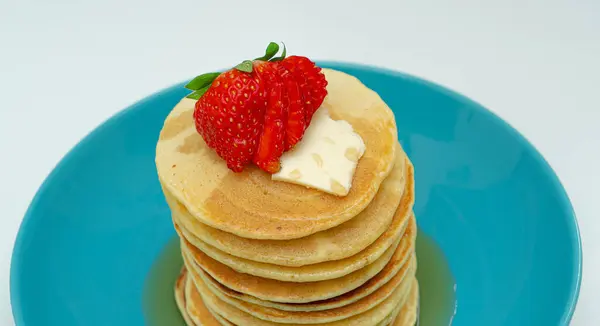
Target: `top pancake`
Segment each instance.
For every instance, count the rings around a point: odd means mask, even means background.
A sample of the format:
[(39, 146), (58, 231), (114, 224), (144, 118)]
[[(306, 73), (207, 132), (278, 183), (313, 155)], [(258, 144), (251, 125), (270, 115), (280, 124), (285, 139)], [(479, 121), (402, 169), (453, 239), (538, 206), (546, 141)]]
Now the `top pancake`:
[(272, 181), (269, 174), (252, 166), (247, 167), (243, 173), (235, 173), (229, 170), (223, 160), (207, 145), (196, 131), (192, 115), (195, 101), (183, 98), (166, 118), (156, 149), (156, 163), (159, 179), (164, 188), (196, 218), (201, 222), (220, 230), (232, 233), (244, 238), (282, 240), (300, 238), (341, 224), (357, 215), (372, 201), (382, 182), (389, 174), (394, 164), (396, 153), (397, 133), (394, 115), (378, 94), (365, 86), (356, 78), (338, 71), (323, 69), (328, 83), (328, 95), (321, 106), (327, 109), (334, 120), (345, 119), (362, 138), (366, 146), (365, 153), (357, 165), (352, 187), (347, 197), (339, 197), (320, 191), (289, 183)]
[(379, 247), (384, 250), (383, 246), (372, 244), (386, 239), (379, 236), (387, 233), (391, 234), (408, 220), (414, 201), (413, 169), (410, 162), (402, 150), (398, 149), (395, 165), (390, 175), (385, 179), (373, 201), (360, 213), (355, 217), (340, 225), (302, 238), (283, 241), (277, 240), (262, 240), (243, 238), (224, 231), (218, 230), (198, 221), (189, 214), (183, 205), (175, 201), (169, 193), (163, 189), (166, 198), (171, 210), (174, 221), (179, 225), (183, 232), (192, 235), (185, 237), (198, 248), (197, 242), (201, 241), (225, 253), (238, 257), (260, 262), (283, 266), (296, 267), (344, 259), (355, 255), (369, 247)]

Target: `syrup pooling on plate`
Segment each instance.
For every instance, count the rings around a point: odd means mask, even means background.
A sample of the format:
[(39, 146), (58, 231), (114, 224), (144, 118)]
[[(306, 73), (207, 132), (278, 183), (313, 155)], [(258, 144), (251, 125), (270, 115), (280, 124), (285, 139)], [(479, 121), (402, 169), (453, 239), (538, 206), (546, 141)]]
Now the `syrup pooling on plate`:
[[(451, 324), (457, 304), (455, 300), (455, 282), (443, 253), (432, 238), (418, 230), (416, 248), (416, 255), (418, 260), (417, 275), (419, 282), (419, 326), (447, 326)], [(185, 324), (177, 308), (172, 293), (172, 287), (181, 270), (182, 260), (178, 236), (170, 240), (153, 265), (148, 277), (144, 291), (144, 312), (149, 326), (184, 326)]]
[(430, 236), (418, 230), (416, 248), (417, 257), (419, 264), (416, 275), (420, 288), (420, 299), (419, 322), (419, 326), (446, 326), (451, 325), (457, 306), (455, 291), (456, 287), (455, 281), (442, 250)]
[(174, 286), (183, 266), (178, 237), (172, 237), (161, 252), (152, 266), (145, 281), (143, 297), (143, 310), (145, 319), (148, 326), (165, 326), (170, 325), (175, 326), (186, 325), (178, 309), (173, 292)]

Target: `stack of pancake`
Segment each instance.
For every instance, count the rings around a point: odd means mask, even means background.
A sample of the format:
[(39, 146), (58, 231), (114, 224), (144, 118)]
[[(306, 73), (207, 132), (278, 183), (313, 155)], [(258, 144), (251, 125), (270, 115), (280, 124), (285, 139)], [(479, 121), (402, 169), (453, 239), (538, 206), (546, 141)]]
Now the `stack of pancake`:
[(354, 77), (338, 71), (324, 69), (328, 84), (328, 95), (322, 105), (334, 120), (342, 119), (348, 121), (366, 144), (366, 151), (358, 163), (349, 194), (341, 198), (321, 191), (285, 182), (273, 181), (270, 175), (256, 168), (247, 168), (243, 173), (235, 173), (227, 169), (225, 164), (205, 143), (195, 129), (193, 118), (194, 100), (184, 99), (178, 103), (166, 119), (158, 141), (156, 161), (158, 174), (166, 199), (171, 209), (174, 226), (180, 238), (181, 250), (185, 265), (176, 284), (175, 296), (182, 314), (189, 325), (414, 325), (417, 316), (418, 284), (415, 275), (417, 263), (414, 251), (417, 228), (412, 208), (414, 201), (413, 166), (397, 141), (397, 131), (393, 113), (380, 97)]

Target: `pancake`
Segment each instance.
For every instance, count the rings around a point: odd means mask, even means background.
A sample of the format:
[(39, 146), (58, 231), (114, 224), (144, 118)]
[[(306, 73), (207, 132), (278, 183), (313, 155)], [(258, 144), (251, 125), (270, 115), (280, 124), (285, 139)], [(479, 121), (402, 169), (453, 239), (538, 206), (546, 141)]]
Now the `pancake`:
[(229, 326), (235, 326), (205, 305), (201, 299), (195, 287), (194, 283), (190, 277), (190, 273), (188, 271), (185, 285), (186, 307), (186, 312), (190, 318), (195, 323), (191, 325), (206, 326), (214, 326), (218, 325)]
[(387, 326), (391, 324), (396, 318), (400, 312), (402, 308), (402, 305), (398, 305), (387, 317), (378, 324), (376, 325), (379, 326)]
[[(397, 210), (392, 223), (386, 232), (382, 235), (372, 244), (362, 251), (353, 256), (344, 259), (297, 267), (281, 266), (257, 262), (230, 255), (196, 238), (188, 231), (176, 222), (181, 234), (193, 255), (197, 255), (200, 251), (214, 259), (240, 272), (256, 276), (288, 282), (313, 282), (342, 277), (360, 269), (374, 262), (404, 234), (411, 214), (410, 205), (414, 201), (410, 200), (404, 202)], [(410, 189), (408, 199), (412, 198), (412, 189)]]
[[(210, 309), (207, 308), (207, 309), (219, 323), (223, 326), (237, 326), (227, 320), (223, 317), (219, 315)], [(203, 326), (202, 324), (201, 326)]]
[(185, 267), (183, 267), (175, 286), (175, 297), (178, 308), (187, 326), (195, 326), (199, 325), (214, 326), (221, 325), (212, 315), (203, 304), (197, 304), (192, 307), (193, 317), (188, 311), (188, 306), (190, 299), (191, 289), (190, 285), (194, 284), (189, 278), (189, 274)]
[(322, 300), (337, 296), (358, 287), (366, 282), (383, 269), (393, 256), (395, 248), (391, 248), (381, 257), (373, 263), (364, 268), (340, 278), (322, 281), (302, 283), (294, 282), (286, 282), (264, 278), (238, 272), (214, 260), (201, 252), (195, 257), (189, 253), (183, 241), (182, 250), (184, 261), (189, 269), (203, 269), (220, 283), (234, 290), (248, 294), (265, 300), (290, 303), (301, 303)]
[[(303, 311), (307, 312), (314, 311), (319, 311), (336, 308), (348, 305), (361, 299), (371, 294), (396, 276), (405, 277), (407, 270), (405, 261), (394, 256), (384, 269), (364, 284), (353, 290), (336, 297), (330, 299), (313, 302), (297, 304), (298, 303), (281, 303), (263, 300), (259, 299), (255, 297), (232, 290), (224, 286), (205, 273), (203, 273), (208, 276), (203, 280), (220, 290), (224, 294), (230, 297), (250, 303), (265, 307), (269, 307), (287, 311)], [(399, 254), (398, 250), (395, 255)]]
[(181, 272), (176, 281), (175, 286), (175, 300), (178, 308), (187, 326), (197, 326), (191, 319), (186, 309), (185, 286), (188, 281), (187, 276), (188, 275), (187, 270), (183, 267)]
[[(186, 237), (190, 242), (198, 247), (195, 240), (200, 240), (207, 244), (228, 254), (254, 261), (284, 266), (296, 267), (328, 261), (343, 259), (358, 254), (378, 239), (384, 232), (391, 233), (390, 226), (399, 206), (406, 212), (411, 210), (414, 202), (414, 182), (412, 165), (397, 143), (399, 154), (391, 174), (384, 180), (376, 196), (366, 209), (350, 220), (336, 227), (301, 238), (285, 241), (247, 239), (216, 229), (205, 224), (192, 217), (182, 204), (176, 201), (174, 197), (164, 190), (166, 199), (171, 209), (174, 220), (190, 234)], [(381, 254), (385, 246), (379, 246)]]
[[(190, 319), (186, 309), (185, 292), (185, 288), (188, 282), (193, 283), (188, 278), (188, 273), (184, 266), (176, 283), (175, 292), (177, 305), (187, 325), (188, 326), (210, 326), (215, 325), (236, 326), (224, 318), (207, 308), (201, 300), (199, 293), (192, 288), (189, 288), (188, 294), (196, 303), (192, 309), (197, 312), (196, 319), (201, 323), (197, 324)], [(418, 299), (418, 285), (415, 278), (407, 302), (402, 306), (398, 306), (395, 311), (379, 323), (378, 326), (389, 325), (394, 318), (399, 318), (394, 321), (394, 326), (413, 326), (416, 320)], [(401, 310), (404, 313), (400, 316), (398, 316)], [(409, 313), (413, 310), (413, 314)]]
[(359, 270), (340, 278), (324, 281), (304, 283), (286, 282), (258, 277), (238, 272), (200, 252), (195, 257), (191, 255), (182, 241), (182, 255), (187, 267), (194, 270), (201, 268), (217, 281), (231, 290), (262, 300), (283, 303), (305, 303), (333, 298), (354, 290), (366, 283), (384, 269), (388, 265), (403, 265), (413, 253), (416, 236), (416, 222), (413, 215), (410, 220), (406, 231), (394, 252), (394, 248), (388, 249), (384, 255), (374, 262)]
[(406, 302), (402, 307), (400, 312), (394, 321), (392, 325), (395, 326), (414, 326), (417, 321), (419, 310), (418, 306), (419, 304), (419, 285), (416, 277), (413, 281), (412, 287), (408, 298)]
[(402, 224), (398, 223), (399, 225), (395, 233), (393, 238), (386, 242), (387, 247), (374, 247), (378, 250), (370, 250), (362, 252), (352, 257), (338, 261), (325, 262), (313, 265), (309, 265), (298, 267), (287, 267), (255, 262), (240, 258), (235, 257), (222, 252), (217, 249), (198, 240), (193, 245), (188, 241), (188, 236), (184, 230), (180, 230), (183, 236), (188, 250), (195, 258), (200, 254), (204, 254), (239, 272), (260, 277), (287, 282), (296, 282), (301, 283), (323, 281), (342, 277), (358, 270), (372, 263), (381, 257), (393, 244), (398, 242), (406, 227), (406, 223)]
[(219, 323), (223, 326), (237, 326), (227, 320), (223, 317), (219, 315), (210, 309), (207, 308), (208, 311), (212, 314), (213, 314), (214, 318), (219, 321)]
[[(395, 289), (391, 295), (378, 305), (367, 311), (348, 318), (332, 322), (324, 323), (316, 323), (310, 325), (317, 326), (360, 326), (377, 324), (385, 319), (388, 315), (392, 313), (398, 305), (402, 305), (407, 298), (409, 291), (409, 287), (400, 287)], [(208, 307), (231, 322), (237, 325), (276, 326), (280, 326), (283, 324), (257, 318), (250, 315), (221, 300), (214, 294), (210, 291), (200, 278), (193, 277), (194, 284), (196, 285), (196, 289), (201, 296), (203, 303)], [(306, 325), (297, 323), (285, 323), (289, 326)]]
[(249, 303), (238, 299), (232, 298), (221, 292), (218, 286), (214, 286), (214, 280), (210, 280), (208, 275), (204, 272), (200, 270), (200, 274), (194, 274), (194, 277), (200, 277), (209, 290), (221, 300), (231, 305), (240, 310), (260, 319), (282, 323), (296, 323), (307, 324), (326, 323), (346, 319), (364, 312), (374, 307), (389, 297), (397, 288), (402, 287), (404, 292), (408, 294), (412, 284), (416, 267), (416, 260), (414, 256), (409, 263), (405, 264), (404, 271), (398, 274), (378, 290), (370, 295), (360, 300), (348, 305), (341, 307), (332, 309), (309, 312), (293, 312), (280, 310)]
[(365, 209), (375, 196), (381, 184), (391, 171), (397, 151), (397, 132), (394, 114), (378, 94), (361, 83), (357, 78), (338, 71), (323, 69), (328, 83), (328, 93), (322, 105), (334, 120), (345, 119), (362, 138), (367, 149), (357, 165), (352, 186), (347, 196), (340, 197), (317, 190), (285, 182), (272, 181), (269, 174), (251, 165), (244, 172), (234, 173), (227, 168), (225, 162), (208, 147), (195, 129), (193, 115), (195, 101), (185, 98), (180, 101), (166, 118), (157, 143), (155, 160), (159, 179), (162, 185), (178, 202), (182, 203), (193, 217), (214, 228), (246, 238), (280, 240), (299, 238), (337, 226), (349, 220)]
[[(212, 314), (212, 317), (216, 320), (223, 326), (236, 326), (220, 315), (209, 308), (207, 307), (203, 304), (206, 308), (207, 311), (211, 314)], [(197, 298), (200, 299), (199, 295), (197, 291), (195, 291), (192, 295)], [(191, 279), (190, 282), (192, 282)]]

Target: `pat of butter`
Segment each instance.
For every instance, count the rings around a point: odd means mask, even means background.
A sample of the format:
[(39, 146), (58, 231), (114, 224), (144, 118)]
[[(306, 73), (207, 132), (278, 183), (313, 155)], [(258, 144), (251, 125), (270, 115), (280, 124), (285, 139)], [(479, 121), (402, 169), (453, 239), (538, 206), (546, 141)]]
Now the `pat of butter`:
[(272, 175), (273, 180), (293, 183), (320, 190), (338, 196), (345, 196), (350, 191), (354, 174), (359, 160), (363, 155), (366, 149), (363, 139), (355, 132), (350, 124), (343, 120), (335, 120), (331, 119), (326, 109), (320, 108), (314, 115), (302, 139), (293, 150), (284, 153), (280, 159), (281, 167), (280, 171)]

